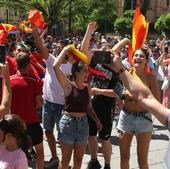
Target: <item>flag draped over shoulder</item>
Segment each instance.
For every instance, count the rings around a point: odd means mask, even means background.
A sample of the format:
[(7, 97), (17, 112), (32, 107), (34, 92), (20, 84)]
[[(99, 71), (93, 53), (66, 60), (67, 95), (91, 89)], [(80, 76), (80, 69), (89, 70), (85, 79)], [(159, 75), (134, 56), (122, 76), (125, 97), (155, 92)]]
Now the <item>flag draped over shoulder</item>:
[(46, 24), (43, 17), (42, 12), (39, 11), (35, 9), (33, 9), (29, 11), (29, 14), (28, 19), (30, 23), (35, 24), (38, 28), (43, 29), (44, 29), (44, 28)]
[[(146, 38), (148, 31), (149, 24), (145, 19), (145, 17), (141, 14), (140, 10), (140, 6), (138, 6), (135, 11), (133, 21), (132, 38), (132, 45), (130, 50), (129, 51), (128, 58), (130, 63), (132, 64), (132, 59), (133, 53), (134, 53), (136, 49), (141, 48), (145, 47), (144, 46), (144, 42)], [(138, 3), (139, 5), (139, 2)]]

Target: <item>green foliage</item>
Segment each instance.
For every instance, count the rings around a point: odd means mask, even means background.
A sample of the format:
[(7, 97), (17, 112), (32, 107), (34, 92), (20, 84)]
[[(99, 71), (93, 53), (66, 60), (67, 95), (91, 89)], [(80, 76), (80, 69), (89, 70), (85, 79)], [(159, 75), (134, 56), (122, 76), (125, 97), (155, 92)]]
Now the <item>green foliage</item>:
[(112, 32), (114, 29), (114, 24), (113, 24), (117, 16), (114, 11), (114, 1), (112, 0), (106, 0), (104, 1), (98, 0), (48, 0), (0, 0), (0, 7), (3, 6), (3, 7), (12, 8), (16, 10), (20, 10), (22, 13), (22, 15), (26, 15), (27, 13), (31, 8), (35, 8), (42, 12), (48, 27), (51, 31), (52, 26), (58, 23), (59, 22), (64, 24), (67, 31), (68, 27), (68, 19), (70, 14), (69, 12), (70, 2), (71, 4), (71, 16), (72, 30), (82, 33), (86, 30), (87, 25), (90, 21), (94, 20), (98, 21), (98, 25), (99, 25), (98, 31), (104, 32), (104, 33), (108, 32)]
[(125, 18), (131, 18), (132, 19), (134, 15), (134, 10), (127, 10), (121, 15)]
[(73, 29), (80, 32), (84, 32), (86, 28), (88, 23), (93, 20), (96, 20), (99, 26), (98, 31), (105, 33), (108, 32), (115, 30), (113, 29), (114, 24), (113, 23), (115, 19), (117, 16), (114, 10), (114, 5), (113, 0), (107, 0), (103, 1), (97, 0), (73, 0), (72, 3), (72, 17)]
[(114, 28), (117, 34), (123, 36), (127, 35), (131, 35), (132, 33), (132, 20), (129, 18), (119, 17), (121, 18), (116, 19), (114, 26)]
[(123, 36), (127, 35), (131, 36), (132, 32), (133, 21), (134, 11), (132, 10), (128, 10), (124, 12), (121, 17), (117, 18), (114, 24), (114, 29), (117, 34)]
[(60, 14), (61, 8), (62, 10), (62, 5), (64, 0), (14, 0), (16, 1), (10, 0), (0, 0), (0, 7), (5, 7), (10, 8), (12, 9), (21, 11), (23, 15), (27, 14), (30, 9), (34, 8), (42, 12), (43, 15), (49, 29), (50, 31), (52, 27), (52, 26), (58, 22), (59, 20)]
[(170, 38), (170, 13), (168, 13), (168, 14), (160, 16), (160, 18), (156, 21), (155, 26), (155, 30), (159, 33), (165, 32), (163, 33), (167, 34), (165, 35)]

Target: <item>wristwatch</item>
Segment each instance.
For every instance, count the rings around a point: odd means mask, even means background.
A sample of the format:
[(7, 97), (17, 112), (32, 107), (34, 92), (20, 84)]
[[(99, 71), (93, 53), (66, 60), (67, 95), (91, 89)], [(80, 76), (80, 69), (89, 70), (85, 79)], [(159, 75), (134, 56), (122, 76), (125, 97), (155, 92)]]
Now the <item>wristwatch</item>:
[(123, 66), (117, 73), (118, 76), (122, 74), (122, 73), (126, 70)]

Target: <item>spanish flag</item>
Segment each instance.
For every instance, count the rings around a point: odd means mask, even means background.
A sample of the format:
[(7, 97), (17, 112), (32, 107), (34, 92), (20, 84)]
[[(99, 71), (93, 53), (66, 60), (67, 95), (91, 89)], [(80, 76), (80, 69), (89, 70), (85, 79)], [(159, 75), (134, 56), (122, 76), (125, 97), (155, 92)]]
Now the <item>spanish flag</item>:
[(16, 29), (16, 25), (7, 24), (1, 23), (0, 24), (0, 30), (3, 30), (7, 32), (15, 31)]
[(31, 27), (30, 29), (29, 26), (29, 22), (27, 21), (21, 21), (23, 20), (19, 21), (19, 23), (18, 28), (20, 32), (27, 33), (31, 33), (32, 31)]
[[(133, 21), (132, 38), (132, 48), (129, 52), (129, 61), (132, 65), (132, 59), (133, 53), (134, 53), (136, 49), (141, 48), (145, 47), (144, 46), (144, 44), (148, 31), (149, 24), (145, 19), (145, 17), (141, 14), (140, 10), (140, 6), (138, 6), (135, 11)], [(138, 1), (138, 5), (140, 4)]]
[(42, 12), (39, 11), (35, 9), (33, 9), (29, 11), (29, 14), (28, 19), (30, 23), (35, 24), (38, 28), (43, 29), (44, 29), (44, 28), (46, 24), (42, 15)]
[(7, 32), (4, 30), (0, 30), (0, 44), (1, 44), (5, 45), (7, 42)]
[(74, 47), (74, 45), (68, 45), (69, 47), (68, 56), (77, 61), (81, 61), (80, 60), (86, 63), (88, 63), (88, 58), (85, 54)]

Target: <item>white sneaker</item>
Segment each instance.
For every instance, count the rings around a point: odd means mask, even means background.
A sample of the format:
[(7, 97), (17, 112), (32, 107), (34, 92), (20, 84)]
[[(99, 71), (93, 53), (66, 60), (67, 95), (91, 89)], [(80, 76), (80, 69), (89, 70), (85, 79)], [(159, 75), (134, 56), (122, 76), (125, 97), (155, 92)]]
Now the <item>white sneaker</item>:
[(45, 168), (50, 168), (54, 166), (59, 164), (59, 159), (58, 158), (54, 160), (51, 158), (49, 161), (45, 162), (44, 167)]

